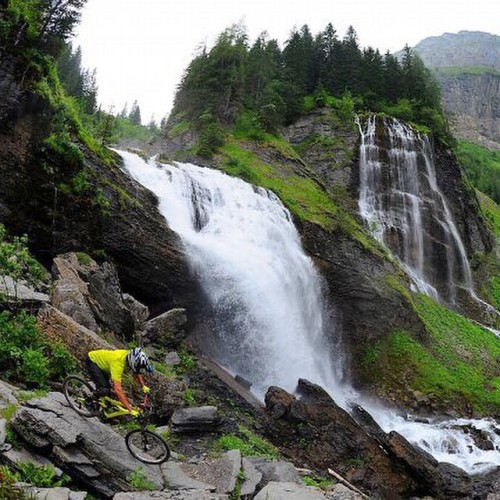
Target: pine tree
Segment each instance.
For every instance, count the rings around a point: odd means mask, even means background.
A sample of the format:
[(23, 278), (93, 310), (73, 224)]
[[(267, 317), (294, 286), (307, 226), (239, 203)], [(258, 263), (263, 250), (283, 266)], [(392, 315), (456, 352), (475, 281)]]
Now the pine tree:
[(128, 116), (129, 120), (135, 125), (141, 125), (141, 112), (137, 100), (135, 100), (131, 108), (131, 110)]

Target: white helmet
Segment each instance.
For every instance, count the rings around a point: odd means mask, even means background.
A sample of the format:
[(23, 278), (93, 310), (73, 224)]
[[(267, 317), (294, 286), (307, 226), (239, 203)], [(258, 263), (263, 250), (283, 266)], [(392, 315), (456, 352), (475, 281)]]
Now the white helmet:
[(136, 347), (130, 351), (127, 357), (128, 363), (131, 369), (135, 373), (139, 373), (143, 371), (148, 372), (152, 372), (154, 369), (147, 355), (140, 347)]

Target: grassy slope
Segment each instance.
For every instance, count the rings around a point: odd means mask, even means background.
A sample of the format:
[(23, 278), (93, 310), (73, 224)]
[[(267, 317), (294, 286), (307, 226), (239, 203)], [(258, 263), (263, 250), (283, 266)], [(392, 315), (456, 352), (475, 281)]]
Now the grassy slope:
[(471, 409), (478, 414), (500, 414), (500, 343), (494, 334), (438, 304), (427, 296), (419, 295), (414, 298), (414, 307), (430, 335), (430, 341), (425, 345), (416, 341), (409, 332), (401, 330), (393, 331), (375, 346), (365, 348), (364, 369), (381, 391), (405, 399), (411, 400), (409, 390), (422, 392), (433, 399), (437, 406), (444, 406), (464, 412)]

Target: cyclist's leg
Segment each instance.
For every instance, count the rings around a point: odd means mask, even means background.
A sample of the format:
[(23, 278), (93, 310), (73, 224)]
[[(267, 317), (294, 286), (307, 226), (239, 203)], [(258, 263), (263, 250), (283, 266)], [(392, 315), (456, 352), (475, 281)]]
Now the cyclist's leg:
[(90, 377), (95, 384), (96, 388), (96, 396), (99, 397), (110, 395), (110, 391), (109, 378), (94, 362), (87, 357), (86, 362), (86, 368)]

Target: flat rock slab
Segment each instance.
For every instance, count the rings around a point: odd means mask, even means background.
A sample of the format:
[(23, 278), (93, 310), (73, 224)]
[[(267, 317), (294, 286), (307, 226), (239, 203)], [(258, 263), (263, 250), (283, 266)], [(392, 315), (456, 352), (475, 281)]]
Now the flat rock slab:
[(262, 474), (262, 479), (264, 483), (273, 482), (291, 482), (299, 484), (304, 484), (294, 465), (290, 462), (282, 461), (271, 461), (263, 458), (249, 457), (246, 459), (257, 468), (256, 469)]
[(114, 496), (112, 500), (230, 500), (228, 495), (214, 493), (203, 490), (186, 490), (184, 491), (174, 491), (152, 492), (134, 492), (120, 493)]
[(161, 465), (161, 470), (165, 481), (169, 489), (174, 490), (194, 490), (192, 489), (203, 490), (213, 492), (217, 489), (215, 486), (193, 478), (185, 473), (178, 462), (168, 461)]
[(304, 485), (287, 482), (269, 482), (254, 498), (254, 500), (325, 500), (325, 494), (320, 489)]
[(239, 450), (230, 450), (222, 455), (219, 459), (203, 461), (197, 464), (181, 464), (182, 470), (189, 476), (208, 483), (215, 485), (217, 493), (224, 494), (229, 494), (234, 491), (239, 473), (241, 469), (241, 455)]
[(156, 489), (161, 490), (165, 484), (159, 466), (150, 466), (137, 461), (127, 450), (123, 436), (117, 433), (112, 427), (101, 422), (96, 418), (82, 418), (68, 406), (62, 393), (49, 393), (46, 397), (31, 400), (19, 408), (11, 422), (15, 430), (28, 442), (35, 446), (41, 446), (55, 464), (71, 476), (78, 477), (79, 482), (98, 492), (101, 496), (109, 497), (121, 491), (127, 491), (130, 487), (129, 476), (140, 467), (146, 478), (153, 483)]
[(171, 419), (171, 430), (174, 432), (196, 432), (211, 431), (220, 425), (221, 421), (221, 417), (219, 416), (217, 407), (211, 406), (202, 406), (204, 407), (184, 408), (175, 410)]

